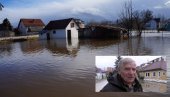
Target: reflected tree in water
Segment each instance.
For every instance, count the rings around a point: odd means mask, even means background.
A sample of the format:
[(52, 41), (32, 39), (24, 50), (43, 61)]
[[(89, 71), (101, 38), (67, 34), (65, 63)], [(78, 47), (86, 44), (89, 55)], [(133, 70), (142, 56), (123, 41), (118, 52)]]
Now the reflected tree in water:
[(20, 43), (21, 51), (26, 54), (29, 54), (36, 53), (42, 50), (43, 48), (39, 41), (33, 40), (27, 40), (29, 41), (25, 41)]
[(8, 55), (6, 56), (10, 56), (12, 52), (12, 47), (11, 43), (7, 42), (0, 42), (0, 56), (3, 56), (1, 57)]
[(146, 45), (145, 38), (135, 37), (137, 38), (129, 38), (127, 41), (127, 42), (125, 46), (127, 47), (124, 47), (124, 53), (122, 54), (127, 55), (147, 55), (151, 54), (152, 50), (152, 49), (147, 47)]

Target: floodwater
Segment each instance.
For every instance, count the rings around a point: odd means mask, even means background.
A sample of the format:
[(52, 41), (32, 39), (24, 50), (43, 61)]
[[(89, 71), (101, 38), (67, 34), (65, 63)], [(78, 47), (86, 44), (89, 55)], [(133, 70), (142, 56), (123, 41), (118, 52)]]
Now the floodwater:
[(87, 40), (81, 40), (75, 39), (71, 41), (61, 40), (63, 39), (50, 41), (42, 40), (34, 40), (18, 42), (4, 42), (0, 43), (0, 97), (113, 97), (113, 95), (116, 97), (120, 97), (124, 96), (129, 97), (135, 97), (133, 96), (143, 97), (156, 96), (154, 97), (170, 96), (170, 83), (169, 85), (170, 77), (170, 68), (168, 65), (168, 85), (167, 92), (162, 94), (163, 93), (100, 93), (95, 93), (95, 56), (99, 56), (108, 55), (112, 56), (123, 55), (167, 55), (167, 61), (170, 62), (170, 36), (167, 35), (163, 36), (156, 36), (136, 38), (132, 38), (124, 40), (95, 40), (91, 39)]
[(166, 83), (162, 83), (154, 82), (144, 81), (146, 82), (141, 83), (143, 88), (143, 91), (146, 92), (156, 92), (163, 93), (167, 92), (167, 84)]

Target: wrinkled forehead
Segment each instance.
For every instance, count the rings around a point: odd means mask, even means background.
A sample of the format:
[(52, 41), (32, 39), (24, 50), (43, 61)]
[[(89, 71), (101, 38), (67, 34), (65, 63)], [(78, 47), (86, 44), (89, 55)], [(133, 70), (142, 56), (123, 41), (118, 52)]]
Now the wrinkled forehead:
[(125, 66), (131, 66), (136, 67), (136, 63), (134, 62), (130, 62), (122, 65)]
[(126, 69), (136, 69), (136, 63), (134, 62), (130, 62), (132, 63), (122, 64), (121, 68), (120, 66), (120, 71)]

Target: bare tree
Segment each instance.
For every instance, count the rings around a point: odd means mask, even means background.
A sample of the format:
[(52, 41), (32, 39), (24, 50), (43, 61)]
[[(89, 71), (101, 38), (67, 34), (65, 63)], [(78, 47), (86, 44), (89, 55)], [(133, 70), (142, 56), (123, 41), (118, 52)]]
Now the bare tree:
[(120, 17), (119, 22), (121, 27), (126, 28), (129, 34), (132, 29), (132, 21), (133, 11), (132, 4), (132, 0), (129, 1), (125, 2), (123, 8), (123, 9), (119, 17)]
[(123, 9), (120, 15), (120, 17), (118, 21), (119, 21), (118, 24), (119, 26), (127, 29), (129, 35), (130, 33), (131, 35), (132, 29), (133, 29), (137, 31), (138, 32), (138, 36), (141, 36), (142, 32), (142, 30), (143, 30), (146, 23), (153, 18), (152, 11), (148, 10), (138, 11), (139, 10), (133, 11), (132, 0), (131, 0), (127, 2), (126, 1), (123, 7)]
[(139, 12), (141, 11), (134, 11), (133, 14), (133, 18), (134, 24), (133, 25), (134, 29), (136, 29), (138, 33), (138, 36), (141, 36), (142, 34), (142, 30), (143, 30), (146, 23), (153, 18), (152, 11), (148, 10), (142, 10), (144, 11)]

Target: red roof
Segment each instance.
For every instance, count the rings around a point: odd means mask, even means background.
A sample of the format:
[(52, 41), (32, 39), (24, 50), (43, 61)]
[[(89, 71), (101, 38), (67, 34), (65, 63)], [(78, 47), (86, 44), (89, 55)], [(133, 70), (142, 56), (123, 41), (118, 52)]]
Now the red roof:
[(30, 26), (45, 26), (45, 25), (42, 21), (41, 19), (20, 19), (19, 25), (21, 22), (27, 27)]

